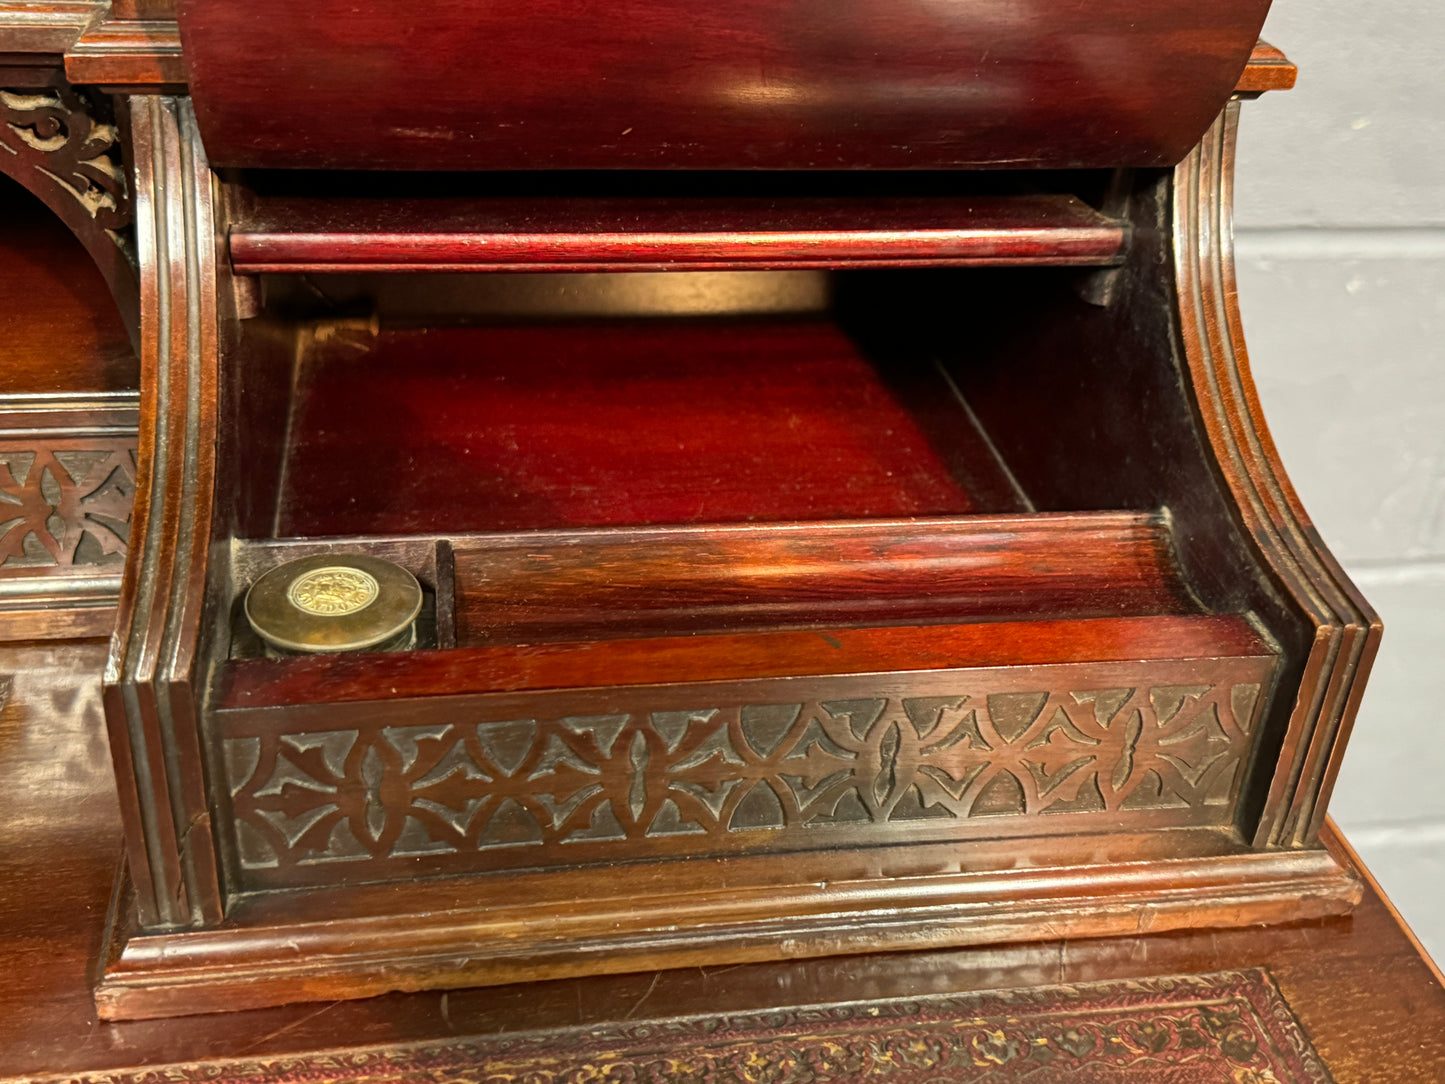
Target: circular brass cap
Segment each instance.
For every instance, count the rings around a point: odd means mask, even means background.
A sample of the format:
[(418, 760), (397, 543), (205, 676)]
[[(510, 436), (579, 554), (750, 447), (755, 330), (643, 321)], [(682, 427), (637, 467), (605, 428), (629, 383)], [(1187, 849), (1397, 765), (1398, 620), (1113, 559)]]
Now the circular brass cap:
[(317, 554), (285, 563), (261, 576), (247, 592), (244, 607), (250, 626), (269, 644), (284, 651), (306, 653), (354, 651), (379, 645), (400, 635), (413, 623), (422, 606), (422, 591), (413, 574), (396, 564), (366, 554)]

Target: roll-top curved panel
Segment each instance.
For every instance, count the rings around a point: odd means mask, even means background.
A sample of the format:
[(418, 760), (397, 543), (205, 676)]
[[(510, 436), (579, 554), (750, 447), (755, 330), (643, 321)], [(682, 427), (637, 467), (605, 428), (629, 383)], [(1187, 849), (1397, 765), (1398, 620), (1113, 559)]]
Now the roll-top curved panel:
[(442, 0), (420, 4), (383, 0), (180, 0), (180, 24), (200, 128), (213, 164), (221, 166), (405, 169), (772, 169), (1164, 166), (1180, 160), (1223, 106), (1245, 65), (1269, 5), (1263, 0), (840, 0), (726, 0), (705, 5), (671, 0)]

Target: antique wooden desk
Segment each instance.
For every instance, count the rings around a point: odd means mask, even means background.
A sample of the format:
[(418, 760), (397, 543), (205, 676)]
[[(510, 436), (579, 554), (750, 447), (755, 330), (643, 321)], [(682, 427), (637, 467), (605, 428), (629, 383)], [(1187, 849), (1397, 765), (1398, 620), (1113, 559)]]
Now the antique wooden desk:
[(1256, 928), (1168, 932), (1066, 943), (1050, 938), (1032, 943), (636, 973), (474, 989), (397, 994), (174, 1019), (102, 1022), (97, 1017), (92, 988), (105, 941), (105, 920), (120, 839), (118, 808), (103, 724), (98, 673), (107, 652), (104, 641), (10, 645), (4, 658), (9, 690), (0, 717), (0, 937), (6, 980), (0, 987), (0, 1078), (90, 1078), (138, 1083), (159, 1066), (202, 1066), (227, 1057), (283, 1062), (318, 1051), (520, 1033), (691, 1013), (724, 1014), (757, 1009), (1050, 983), (1132, 978), (1267, 966), (1338, 1084), (1437, 1080), (1445, 1066), (1445, 993), (1439, 977), (1369, 882), (1353, 914)]
[[(83, 3), (0, 3), (0, 166), (69, 225), (106, 281), (140, 359), (137, 455), (123, 448), (130, 404), (27, 399), (6, 416), (20, 519), (9, 525), (3, 617), (16, 636), (101, 633), (117, 600), (103, 696), (126, 845), (95, 995), (102, 1019), (146, 1017), (600, 973), (1310, 920), (1348, 912), (1364, 892), (1357, 874), (1319, 841), (1328, 797), (1380, 627), (1315, 535), (1275, 458), (1250, 382), (1234, 293), (1230, 219), (1231, 151), (1242, 99), (1294, 80), (1289, 62), (1256, 41), (1268, 0), (1109, 0), (1095, 5), (861, 2), (822, 14), (809, 4), (742, 2), (701, 11), (661, 0), (411, 12), (389, 3), (129, 2), (98, 14)], [(426, 591), (412, 649), (271, 658), (241, 613), (248, 586), (289, 558), (358, 551), (400, 563)]]

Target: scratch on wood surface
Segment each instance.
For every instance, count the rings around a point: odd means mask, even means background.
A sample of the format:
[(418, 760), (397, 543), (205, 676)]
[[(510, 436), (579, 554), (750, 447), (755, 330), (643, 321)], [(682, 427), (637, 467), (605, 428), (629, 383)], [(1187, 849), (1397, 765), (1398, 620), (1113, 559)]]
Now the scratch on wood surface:
[(655, 990), (662, 972), (655, 972), (647, 990), (644, 993), (622, 1019), (631, 1019)]

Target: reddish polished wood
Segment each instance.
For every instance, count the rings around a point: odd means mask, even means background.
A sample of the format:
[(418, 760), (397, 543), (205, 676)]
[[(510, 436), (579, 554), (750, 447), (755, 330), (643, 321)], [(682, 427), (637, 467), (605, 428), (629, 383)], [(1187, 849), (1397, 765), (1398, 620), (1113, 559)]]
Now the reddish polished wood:
[(1269, 647), (1236, 616), (1161, 616), (1029, 622), (830, 629), (826, 632), (789, 632), (603, 640), (583, 643), (461, 648), (451, 651), (234, 660), (225, 666), (216, 707), (231, 709), (425, 697), (429, 689), (457, 694), (738, 680), (806, 675), (920, 671), (963, 666), (1012, 666), (1104, 660), (1193, 659), (1225, 654), (1268, 655)]
[[(823, 319), (577, 323), (339, 332), (316, 337), (298, 374), (275, 532), (284, 536), (531, 529), (550, 527), (800, 520), (963, 513), (979, 510), (949, 460), (950, 446), (969, 434), (967, 416), (955, 408), (951, 430), (927, 432), (907, 409), (913, 398), (951, 399), (947, 384), (927, 365), (900, 365), (881, 373), (835, 324)], [(248, 477), (247, 486), (277, 487), (276, 479)], [(985, 457), (973, 470), (997, 473), (997, 464)]]
[(0, 984), (0, 1075), (25, 1078), (45, 1074), (79, 1075), (223, 1057), (271, 1057), (380, 1043), (395, 1044), (452, 1036), (514, 1034), (552, 1028), (966, 990), (1188, 973), (1240, 967), (1267, 966), (1337, 1080), (1433, 1080), (1445, 1070), (1445, 992), (1436, 973), (1371, 882), (1352, 917), (1316, 919), (1264, 928), (1157, 933), (1101, 940), (1044, 940), (1029, 944), (658, 971), (316, 1003), (187, 1018), (103, 1023), (97, 1017), (90, 984), (104, 953), (104, 920), (119, 848), (117, 810), (96, 695), (105, 646), (98, 642), (61, 647), (11, 646), (0, 652), (0, 671), (10, 683), (0, 716), (0, 941), (8, 981)]
[(66, 79), (75, 84), (101, 86), (111, 93), (144, 92), (154, 93), (164, 89), (182, 89), (188, 79), (177, 27), (173, 19), (102, 17), (91, 23), (66, 50), (64, 62)]
[(261, 210), (262, 224), (246, 224), (230, 233), (232, 267), (240, 274), (408, 271), (586, 271), (899, 267), (917, 266), (1106, 265), (1122, 259), (1125, 228), (1070, 195), (887, 201), (840, 200), (696, 201), (481, 200), (460, 205), (432, 200), (389, 205), (380, 201), (299, 200)]
[(1266, 91), (1292, 89), (1297, 81), (1298, 69), (1281, 50), (1261, 40), (1256, 46), (1236, 87), (1236, 94), (1255, 95)]
[(1166, 527), (1154, 516), (1127, 513), (1037, 517), (982, 516), (963, 519), (588, 532), (454, 538), (457, 640), (461, 645), (756, 628), (1025, 616), (1041, 613), (1069, 617), (1189, 611), (1195, 606), (1177, 575)]
[(0, 361), (0, 393), (134, 391), (138, 386), (139, 364), (106, 282), (87, 251), (41, 201), (8, 178), (0, 176)]
[[(516, 9), (451, 2), (402, 9), (381, 0), (257, 0), (243, 8), (224, 0), (180, 0), (178, 16), (200, 123), (211, 158), (220, 166), (423, 169), (733, 168), (875, 168), (1165, 166), (1181, 159), (1231, 93), (1257, 40), (1269, 0), (1044, 2), (1003, 16), (987, 5), (899, 0), (861, 0), (842, 9), (794, 0), (748, 0), (700, 7), (655, 0), (547, 0)], [(305, 88), (278, 107), (276, 87)]]
[[(28, 67), (51, 68), (63, 53), (67, 77), (73, 84), (92, 84), (134, 92), (152, 88), (177, 87), (186, 82), (173, 0), (115, 0), (106, 19), (103, 0), (0, 0), (0, 51)], [(1236, 85), (1236, 93), (1254, 94), (1271, 89), (1290, 89), (1295, 83), (1295, 69), (1276, 48), (1260, 40)]]

